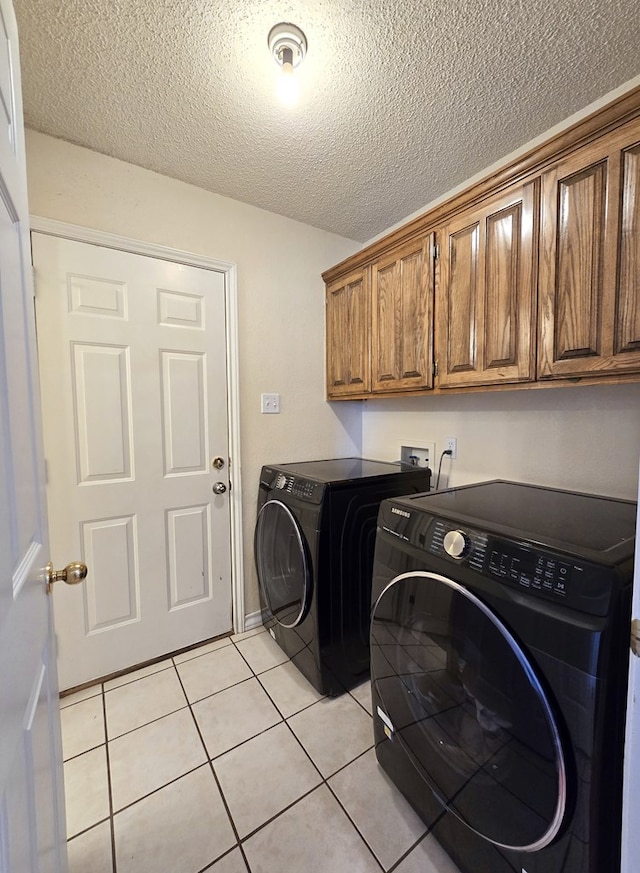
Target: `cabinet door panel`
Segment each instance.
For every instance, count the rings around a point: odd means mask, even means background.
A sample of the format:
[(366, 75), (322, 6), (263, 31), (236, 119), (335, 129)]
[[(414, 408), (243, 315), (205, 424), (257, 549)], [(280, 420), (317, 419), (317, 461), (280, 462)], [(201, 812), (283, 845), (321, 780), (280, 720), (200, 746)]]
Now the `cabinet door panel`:
[(413, 390), (432, 387), (432, 324), (433, 302), (433, 263), (431, 253), (433, 240), (431, 236), (407, 245), (372, 266), (372, 291), (373, 313), (372, 356), (373, 366), (372, 391), (387, 392)]
[(484, 369), (512, 366), (517, 363), (517, 339), (515, 331), (518, 316), (516, 291), (521, 267), (521, 248), (520, 243), (522, 210), (519, 204), (488, 217), (486, 223), (486, 255), (485, 272), (486, 276), (484, 354)]
[(370, 391), (369, 337), (370, 333), (370, 296), (369, 273), (367, 269), (328, 286), (326, 297), (327, 394), (329, 398), (364, 394)]
[(626, 352), (640, 352), (640, 144), (623, 151), (623, 183), (621, 203), (620, 244), (620, 256), (619, 277), (616, 314), (616, 332), (615, 353)]
[(347, 311), (347, 290), (345, 286), (336, 289), (328, 290), (326, 307), (327, 327), (327, 387), (329, 393), (341, 391), (346, 387), (348, 380), (347, 364), (345, 360), (346, 347)]
[(538, 378), (578, 377), (640, 371), (640, 121), (636, 120), (576, 152), (544, 174), (541, 219), (541, 255), (540, 264)]
[(448, 300), (448, 322), (449, 326), (448, 349), (448, 372), (453, 373), (465, 373), (476, 370), (476, 302), (478, 295), (479, 224), (476, 222), (450, 235), (448, 245), (448, 259), (450, 267), (450, 278)]
[[(413, 379), (421, 380), (427, 371), (425, 332), (426, 328), (425, 320), (426, 302), (423, 298), (429, 292), (426, 290), (423, 272), (431, 266), (430, 254), (421, 250), (400, 260), (400, 296), (402, 303), (399, 320), (401, 357), (399, 364), (400, 379), (404, 380)], [(422, 293), (416, 293), (417, 289), (423, 289)]]
[(437, 296), (437, 354), (439, 371), (438, 384), (441, 388), (496, 384), (533, 379), (535, 346), (532, 336), (534, 324), (535, 252), (537, 184), (533, 182), (515, 188), (453, 219), (443, 230), (443, 250)]
[(374, 353), (374, 386), (384, 383), (396, 382), (400, 377), (401, 359), (401, 327), (400, 320), (401, 299), (400, 264), (396, 261), (383, 268), (374, 269), (375, 309), (377, 313), (377, 341)]
[(600, 163), (570, 177), (558, 180), (557, 187), (558, 204), (557, 227), (557, 263), (556, 332), (555, 337), (556, 355), (559, 360), (599, 354), (599, 307), (603, 292), (602, 273), (606, 198), (606, 164)]

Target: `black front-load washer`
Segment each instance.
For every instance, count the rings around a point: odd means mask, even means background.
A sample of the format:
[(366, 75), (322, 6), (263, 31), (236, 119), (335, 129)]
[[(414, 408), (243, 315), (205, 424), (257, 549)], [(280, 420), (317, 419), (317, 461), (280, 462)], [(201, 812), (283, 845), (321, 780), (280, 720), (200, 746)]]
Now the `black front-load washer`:
[(366, 678), (369, 673), (369, 625), (373, 556), (378, 508), (384, 498), (428, 490), (430, 486), (430, 469), (409, 468), (390, 463), (356, 458), (342, 458), (262, 467), (260, 479), (254, 546), (264, 623), (274, 638), (308, 680), (323, 694), (335, 696)]
[(419, 496), (385, 501), (380, 508), (372, 585), (371, 664), (375, 741), (378, 760), (464, 873), (615, 873), (620, 867), (621, 789), (636, 503), (502, 481), (495, 481)]

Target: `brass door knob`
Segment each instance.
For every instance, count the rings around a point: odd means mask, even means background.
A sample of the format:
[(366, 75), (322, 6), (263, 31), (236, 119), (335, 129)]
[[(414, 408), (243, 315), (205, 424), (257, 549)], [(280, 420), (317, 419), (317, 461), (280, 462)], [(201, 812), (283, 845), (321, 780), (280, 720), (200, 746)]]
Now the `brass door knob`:
[(59, 581), (63, 581), (71, 586), (80, 583), (86, 578), (88, 570), (86, 564), (79, 562), (72, 562), (63, 569), (58, 571), (54, 571), (52, 563), (49, 561), (45, 568), (45, 581), (47, 593), (50, 593), (53, 583)]
[(222, 482), (216, 482), (212, 487), (213, 492), (218, 495), (225, 493), (227, 489), (225, 484)]

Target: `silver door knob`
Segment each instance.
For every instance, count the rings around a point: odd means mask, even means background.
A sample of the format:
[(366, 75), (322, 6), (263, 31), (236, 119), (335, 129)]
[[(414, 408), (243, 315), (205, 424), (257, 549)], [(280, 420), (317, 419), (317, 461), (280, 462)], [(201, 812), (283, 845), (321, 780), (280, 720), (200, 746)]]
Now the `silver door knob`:
[(57, 581), (63, 581), (70, 585), (74, 585), (80, 583), (86, 578), (88, 570), (86, 564), (79, 562), (73, 562), (69, 564), (62, 570), (54, 571), (52, 563), (49, 561), (45, 568), (45, 581), (47, 593), (50, 593), (53, 583)]
[(227, 489), (225, 484), (222, 482), (217, 482), (211, 487), (214, 493), (219, 495), (225, 493)]
[(212, 467), (218, 470), (224, 467), (224, 463), (225, 463), (223, 458), (219, 456), (217, 456), (213, 458), (212, 463)]

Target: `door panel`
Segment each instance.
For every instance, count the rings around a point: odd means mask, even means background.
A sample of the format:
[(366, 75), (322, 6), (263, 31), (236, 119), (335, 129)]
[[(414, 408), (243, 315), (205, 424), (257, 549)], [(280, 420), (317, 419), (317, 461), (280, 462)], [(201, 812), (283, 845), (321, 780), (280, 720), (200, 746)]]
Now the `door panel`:
[(168, 609), (173, 610), (192, 603), (204, 602), (211, 598), (211, 559), (208, 532), (211, 528), (210, 505), (206, 505), (166, 511), (166, 534), (168, 554), (168, 567), (170, 596)]
[(5, 873), (63, 873), (67, 870), (59, 706), (50, 597), (46, 593), (43, 570), (49, 558), (44, 485), (44, 473), (28, 231), (28, 213), (17, 34), (12, 6), (8, 0), (0, 0), (0, 155), (0, 383), (0, 837), (0, 869)]
[(224, 277), (222, 273), (40, 234), (33, 235), (44, 415), (50, 423), (45, 441), (53, 554), (78, 548), (90, 567), (85, 589), (60, 591), (55, 608), (61, 682), (65, 689), (133, 666), (231, 630), (230, 507), (228, 493), (214, 496), (211, 487), (219, 478), (228, 486), (228, 466), (219, 472), (210, 466), (213, 456), (228, 457), (225, 297)]
[(164, 476), (174, 476), (186, 473), (207, 473), (207, 400), (205, 390), (205, 359), (202, 353), (191, 354), (161, 351), (161, 398), (164, 445)]
[(103, 481), (128, 480), (133, 479), (131, 462), (133, 457), (130, 388), (131, 380), (128, 348), (91, 345), (71, 343), (74, 420), (76, 424), (77, 461), (79, 469), (78, 478), (80, 484)]
[(103, 629), (116, 627), (122, 624), (140, 620), (140, 583), (137, 568), (135, 543), (137, 539), (136, 518), (132, 516), (125, 518), (114, 518), (82, 523), (80, 537), (81, 551), (91, 572), (85, 581), (85, 625), (88, 635)]

